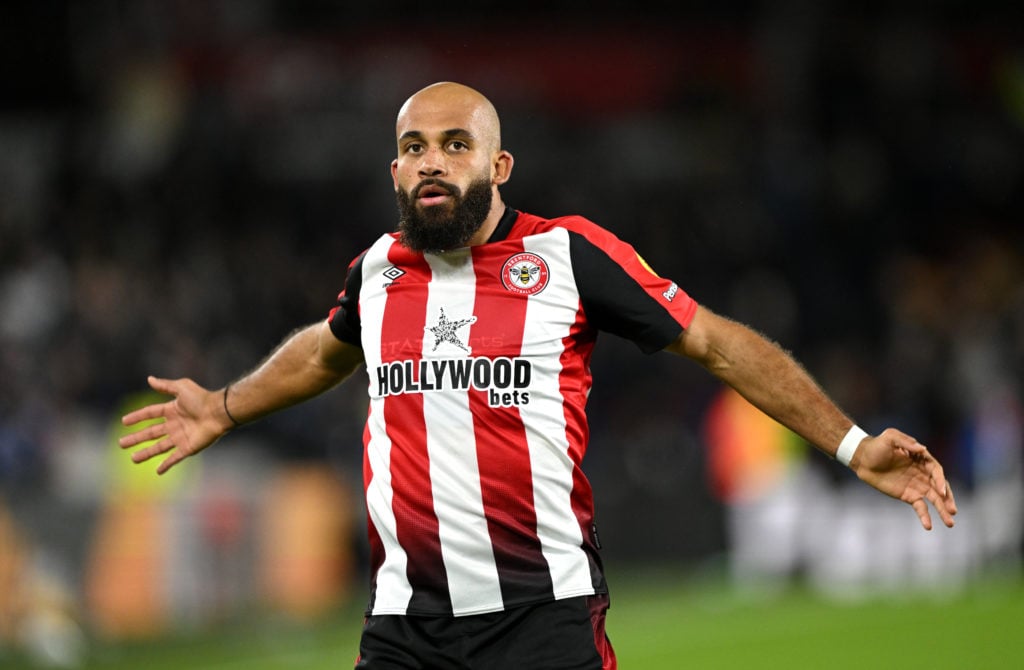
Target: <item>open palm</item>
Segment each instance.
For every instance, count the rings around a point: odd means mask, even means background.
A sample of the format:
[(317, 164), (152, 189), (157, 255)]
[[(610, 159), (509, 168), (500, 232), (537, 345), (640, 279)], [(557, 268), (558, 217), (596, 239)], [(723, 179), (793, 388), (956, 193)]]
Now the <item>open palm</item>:
[(156, 442), (132, 454), (132, 460), (138, 464), (161, 454), (170, 453), (157, 468), (158, 474), (162, 474), (182, 460), (199, 452), (211, 445), (227, 431), (227, 427), (222, 424), (211, 409), (213, 394), (190, 379), (167, 380), (150, 376), (147, 380), (153, 389), (174, 397), (170, 401), (152, 404), (125, 415), (121, 420), (127, 427), (143, 421), (162, 418), (162, 422), (146, 426), (124, 436), (119, 441), (121, 448), (129, 448), (151, 440)]
[(910, 504), (917, 514), (923, 527), (929, 531), (933, 526), (926, 500), (930, 501), (947, 527), (954, 526), (953, 516), (957, 510), (951, 489), (946, 481), (942, 467), (924, 446), (911, 437), (895, 429), (887, 429), (877, 437), (864, 439), (851, 464), (859, 478), (885, 494)]

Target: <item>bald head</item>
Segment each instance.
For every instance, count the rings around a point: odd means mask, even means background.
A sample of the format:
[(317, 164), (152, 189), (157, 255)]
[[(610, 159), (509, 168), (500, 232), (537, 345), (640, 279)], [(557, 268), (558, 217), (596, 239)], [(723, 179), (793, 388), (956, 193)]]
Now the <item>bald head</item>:
[(424, 126), (443, 127), (451, 129), (459, 128), (467, 131), (491, 151), (498, 151), (501, 147), (500, 124), (497, 112), (489, 100), (475, 89), (455, 82), (440, 82), (428, 86), (416, 92), (404, 103), (399, 111), (396, 124), (396, 137), (400, 139), (405, 133), (417, 132)]

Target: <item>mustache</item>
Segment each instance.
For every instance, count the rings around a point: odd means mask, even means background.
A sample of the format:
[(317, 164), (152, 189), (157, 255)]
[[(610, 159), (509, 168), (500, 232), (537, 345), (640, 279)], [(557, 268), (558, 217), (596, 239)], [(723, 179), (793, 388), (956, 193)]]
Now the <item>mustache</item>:
[(411, 195), (414, 198), (418, 198), (424, 189), (429, 188), (435, 191), (442, 190), (445, 194), (453, 196), (461, 196), (461, 190), (455, 185), (436, 178), (426, 178), (417, 184), (412, 190)]

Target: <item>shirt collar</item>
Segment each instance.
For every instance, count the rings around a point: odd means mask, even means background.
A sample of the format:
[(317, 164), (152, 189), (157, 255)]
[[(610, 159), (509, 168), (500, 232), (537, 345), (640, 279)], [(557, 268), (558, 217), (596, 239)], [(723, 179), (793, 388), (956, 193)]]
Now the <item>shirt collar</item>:
[(487, 243), (499, 242), (505, 240), (508, 236), (518, 216), (518, 212), (507, 205), (505, 211), (491, 235), (487, 241)]

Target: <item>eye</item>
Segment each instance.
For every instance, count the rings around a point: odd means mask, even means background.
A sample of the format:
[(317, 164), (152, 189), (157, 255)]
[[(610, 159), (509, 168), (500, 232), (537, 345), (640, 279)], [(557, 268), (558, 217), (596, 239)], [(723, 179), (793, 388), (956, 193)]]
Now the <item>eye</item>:
[(461, 152), (468, 151), (470, 147), (467, 143), (461, 140), (456, 139), (449, 142), (448, 146), (449, 150), (456, 152)]

